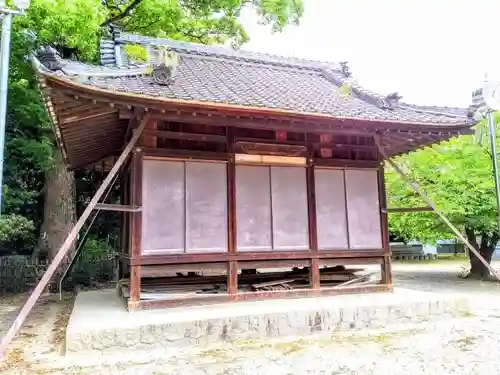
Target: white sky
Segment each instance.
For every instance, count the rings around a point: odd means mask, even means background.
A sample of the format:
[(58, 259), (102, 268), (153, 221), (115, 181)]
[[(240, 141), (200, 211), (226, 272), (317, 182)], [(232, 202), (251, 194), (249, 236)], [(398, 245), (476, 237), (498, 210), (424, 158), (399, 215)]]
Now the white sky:
[(382, 93), (399, 92), (407, 103), (456, 106), (466, 107), (470, 104), (472, 91), (482, 85), (486, 73), (491, 77), (500, 77), (500, 1), (496, 0), (305, 0), (305, 14), (298, 27), (290, 26), (280, 34), (271, 35), (269, 28), (257, 25), (257, 19), (250, 11), (242, 15), (242, 20), (249, 33), (251, 40), (243, 48), (248, 50), (327, 61), (348, 61), (353, 74), (360, 84), (371, 90)]

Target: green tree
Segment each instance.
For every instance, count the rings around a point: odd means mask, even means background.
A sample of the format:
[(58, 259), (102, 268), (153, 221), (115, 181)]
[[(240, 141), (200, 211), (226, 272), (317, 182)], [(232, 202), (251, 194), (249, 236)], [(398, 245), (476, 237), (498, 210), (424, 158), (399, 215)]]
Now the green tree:
[[(8, 110), (9, 116), (6, 161), (6, 194), (4, 211), (7, 215), (0, 218), (0, 242), (4, 248), (24, 248), (32, 250), (37, 242), (35, 255), (46, 254), (50, 256), (57, 250), (73, 225), (77, 211), (88, 199), (93, 174), (80, 172), (76, 175), (68, 170), (55, 146), (50, 127), (31, 66), (27, 58), (29, 51), (44, 45), (53, 45), (63, 57), (75, 57), (86, 62), (97, 62), (99, 39), (110, 31), (108, 26), (113, 24), (126, 31), (152, 36), (164, 37), (201, 43), (230, 43), (236, 47), (247, 41), (248, 36), (238, 19), (241, 9), (246, 6), (253, 7), (260, 16), (260, 21), (271, 26), (273, 31), (279, 31), (289, 24), (296, 24), (303, 13), (302, 0), (65, 0), (33, 0), (26, 17), (17, 17), (14, 24), (11, 68), (9, 80)], [(104, 231), (99, 226), (95, 232), (99, 237)], [(39, 231), (39, 241), (35, 240)]]
[[(436, 204), (440, 211), (448, 217), (451, 222), (465, 234), (468, 240), (489, 263), (499, 238), (495, 188), (492, 171), (491, 151), (483, 122), (477, 126), (478, 132), (474, 135), (464, 136), (397, 158), (396, 162), (404, 168)], [(441, 239), (449, 239), (453, 234), (434, 212), (421, 213), (391, 214), (389, 222), (391, 233), (406, 240), (414, 239), (426, 243), (431, 243)], [(388, 166), (386, 176), (389, 207), (416, 207), (424, 205), (422, 199), (406, 185), (399, 175)], [(469, 277), (482, 279), (489, 277), (489, 272), (471, 251), (469, 254), (471, 266)]]

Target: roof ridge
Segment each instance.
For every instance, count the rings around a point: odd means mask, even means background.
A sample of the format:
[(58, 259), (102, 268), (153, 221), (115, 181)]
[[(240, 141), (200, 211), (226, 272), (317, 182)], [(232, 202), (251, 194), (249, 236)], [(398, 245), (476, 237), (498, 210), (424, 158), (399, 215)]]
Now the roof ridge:
[(213, 55), (224, 58), (242, 61), (248, 61), (272, 65), (309, 69), (318, 70), (327, 69), (337, 71), (342, 71), (342, 64), (336, 62), (320, 61), (294, 57), (290, 57), (244, 50), (237, 50), (221, 45), (207, 45), (190, 42), (181, 41), (167, 38), (160, 38), (129, 33), (122, 32), (114, 36), (115, 43), (120, 44), (140, 44), (152, 46), (158, 46), (165, 45), (177, 52), (182, 53), (202, 55)]

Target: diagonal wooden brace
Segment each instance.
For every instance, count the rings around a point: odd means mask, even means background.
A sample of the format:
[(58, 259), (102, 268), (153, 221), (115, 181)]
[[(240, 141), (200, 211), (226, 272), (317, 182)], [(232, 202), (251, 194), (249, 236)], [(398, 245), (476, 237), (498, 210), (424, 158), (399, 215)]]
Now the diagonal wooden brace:
[(146, 125), (149, 116), (147, 113), (142, 119), (139, 125), (135, 130), (131, 138), (114, 165), (97, 191), (62, 245), (43, 276), (27, 300), (13, 323), (0, 343), (0, 360), (2, 359), (7, 348), (19, 330), (40, 296), (69, 250), (76, 237), (107, 188), (131, 152), (140, 137), (142, 132)]
[(447, 218), (442, 212), (440, 212), (434, 203), (416, 183), (410, 180), (410, 179), (395, 162), (390, 159), (385, 152), (383, 147), (381, 144), (379, 135), (374, 136), (375, 143), (381, 156), (390, 163), (393, 168), (399, 173), (402, 178), (415, 192), (419, 194), (428, 205), (467, 247), (500, 282), (500, 276), (483, 257), (479, 252), (451, 222)]

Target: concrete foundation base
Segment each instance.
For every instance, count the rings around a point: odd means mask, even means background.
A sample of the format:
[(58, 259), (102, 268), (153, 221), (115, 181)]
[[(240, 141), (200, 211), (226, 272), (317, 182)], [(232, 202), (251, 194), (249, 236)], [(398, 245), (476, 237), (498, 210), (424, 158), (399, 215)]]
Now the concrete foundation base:
[(66, 336), (66, 353), (87, 352), (100, 353), (122, 348), (141, 350), (203, 346), (223, 342), (315, 335), (331, 335), (338, 331), (372, 328), (381, 328), (396, 324), (444, 319), (470, 314), (470, 307), (467, 299), (458, 295), (425, 292), (397, 289), (392, 293), (384, 293), (299, 299), (273, 300), (194, 307), (183, 307), (161, 310), (127, 312), (114, 290), (82, 292), (78, 294), (69, 323)]

